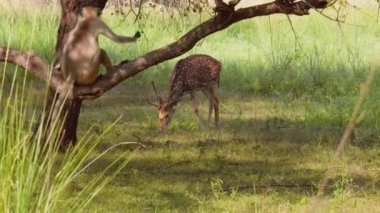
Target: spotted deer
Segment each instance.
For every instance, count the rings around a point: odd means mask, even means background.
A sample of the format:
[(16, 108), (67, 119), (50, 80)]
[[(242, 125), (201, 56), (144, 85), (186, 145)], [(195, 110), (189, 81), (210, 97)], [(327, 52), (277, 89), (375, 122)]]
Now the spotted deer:
[(219, 86), (219, 82), (221, 69), (221, 63), (210, 56), (197, 54), (198, 55), (192, 55), (177, 62), (173, 70), (171, 78), (171, 84), (168, 99), (164, 101), (157, 90), (153, 81), (151, 82), (157, 98), (157, 102), (153, 103), (148, 100), (150, 104), (157, 107), (160, 125), (160, 129), (163, 131), (169, 124), (181, 99), (181, 97), (187, 93), (190, 94), (192, 100), (193, 106), (199, 125), (202, 126), (198, 108), (199, 104), (195, 93), (200, 90), (209, 99), (209, 104), (208, 125), (211, 125), (210, 121), (213, 109), (215, 113), (215, 125), (219, 127), (219, 100), (217, 90)]

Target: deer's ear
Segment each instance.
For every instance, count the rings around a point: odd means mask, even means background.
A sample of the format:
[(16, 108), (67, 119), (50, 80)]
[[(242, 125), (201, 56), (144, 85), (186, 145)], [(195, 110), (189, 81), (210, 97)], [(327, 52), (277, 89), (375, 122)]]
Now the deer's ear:
[(166, 103), (162, 102), (160, 105), (160, 107), (166, 111), (170, 108), (169, 107), (168, 103)]

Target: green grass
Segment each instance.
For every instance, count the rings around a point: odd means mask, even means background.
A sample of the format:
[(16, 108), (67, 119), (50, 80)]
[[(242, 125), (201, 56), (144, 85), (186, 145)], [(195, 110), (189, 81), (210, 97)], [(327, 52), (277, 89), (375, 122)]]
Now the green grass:
[[(127, 166), (90, 203), (85, 211), (130, 212), (168, 212), (199, 212), (304, 212), (309, 209), (318, 185), (351, 113), (362, 82), (379, 50), (380, 27), (376, 22), (376, 11), (369, 9), (361, 12), (351, 10), (346, 22), (361, 26), (342, 24), (341, 29), (336, 22), (330, 21), (314, 13), (307, 17), (290, 16), (300, 41), (296, 41), (286, 16), (261, 17), (242, 22), (207, 38), (186, 54), (205, 53), (219, 59), (223, 65), (220, 94), (221, 98), (221, 128), (199, 129), (187, 98), (179, 109), (167, 133), (163, 134), (158, 131), (158, 121), (155, 109), (144, 102), (147, 94), (153, 98), (154, 94), (149, 82), (154, 79), (162, 93), (167, 93), (171, 70), (178, 58), (156, 66), (126, 81), (96, 101), (85, 101), (80, 120), (80, 136), (84, 135), (87, 130), (96, 138), (121, 115), (123, 117), (101, 141), (91, 155), (95, 156), (118, 142), (137, 141), (146, 144), (146, 148), (139, 150)], [(338, 212), (379, 212), (380, 166), (379, 119), (380, 111), (378, 76), (366, 105), (362, 120), (356, 129), (348, 147), (327, 188), (327, 196), (319, 205), (321, 211)], [(127, 58), (133, 58), (174, 41), (201, 21), (199, 16), (174, 20), (160, 15), (145, 16), (139, 23), (132, 24), (131, 16), (125, 21), (106, 12), (104, 19), (119, 33), (133, 35), (136, 30), (144, 31), (144, 37), (136, 44), (115, 44), (102, 38), (101, 45), (108, 51), (115, 62)], [(26, 11), (16, 15), (11, 10), (0, 10), (0, 44), (6, 44), (10, 38), (12, 47), (31, 49), (51, 62), (58, 22), (57, 10)], [(121, 155), (133, 153), (137, 145), (117, 147), (98, 161), (70, 184), (68, 195), (82, 189)], [(30, 91), (34, 101), (38, 102), (40, 84), (36, 83)], [(202, 114), (205, 121), (207, 107), (206, 100), (202, 99)], [(109, 177), (114, 175), (112, 168), (104, 174)], [(11, 66), (6, 82), (12, 75), (13, 70)]]
[[(305, 211), (317, 190), (317, 186), (334, 151), (344, 126), (331, 122), (335, 117), (324, 117), (325, 123), (307, 114), (304, 101), (275, 98), (237, 96), (229, 94), (223, 97), (221, 121), (223, 121), (221, 129), (197, 129), (191, 107), (187, 104), (180, 108), (167, 134), (163, 134), (158, 131), (158, 122), (153, 108), (146, 105), (143, 97), (123, 100), (104, 97), (97, 103), (87, 104), (82, 116), (82, 130), (92, 123), (100, 127), (120, 114), (124, 114), (124, 118), (113, 130), (113, 135), (109, 135), (98, 148), (99, 152), (119, 141), (138, 141), (137, 136), (149, 147), (139, 152), (110, 186), (103, 190), (89, 210), (120, 212), (126, 210), (135, 211), (173, 211), (177, 212), (192, 211), (218, 212), (222, 210), (235, 212), (268, 211)], [(378, 171), (380, 165), (378, 136), (364, 128), (355, 130), (355, 135), (328, 188), (329, 202), (323, 207), (337, 211), (342, 208), (347, 208), (351, 211), (378, 211), (379, 193), (380, 182)], [(83, 181), (90, 180), (92, 175), (97, 173), (109, 160), (100, 161)], [(114, 156), (133, 150), (133, 146), (115, 151)], [(319, 103), (318, 110), (315, 114), (324, 114), (323, 106)], [(308, 185), (297, 187), (284, 187), (271, 185)], [(203, 105), (202, 111), (205, 118), (207, 106)], [(220, 191), (220, 187), (231, 190), (227, 192)], [(232, 190), (239, 187), (248, 187), (243, 189)], [(128, 96), (135, 96), (131, 91)], [(102, 116), (97, 112), (102, 109)]]
[[(88, 132), (81, 139), (78, 146), (71, 148), (65, 155), (59, 152), (58, 133), (61, 126), (60, 122), (54, 122), (46, 135), (42, 134), (45, 128), (45, 123), (35, 124), (37, 109), (29, 101), (31, 96), (26, 85), (26, 78), (21, 82), (17, 82), (15, 73), (8, 93), (6, 93), (4, 80), (0, 84), (0, 163), (0, 206), (1, 212), (76, 212), (82, 210), (105, 185), (116, 176), (129, 160), (128, 153), (123, 154), (108, 163), (101, 173), (94, 175), (91, 182), (83, 184), (81, 188), (74, 192), (70, 190), (73, 181), (80, 178), (87, 167), (91, 166), (99, 154), (93, 155), (95, 147), (99, 144), (103, 134), (113, 126), (106, 127), (100, 135), (95, 138)], [(112, 168), (112, 175), (103, 175)], [(3, 69), (0, 75), (4, 76), (7, 69)], [(39, 130), (33, 134), (34, 126)]]

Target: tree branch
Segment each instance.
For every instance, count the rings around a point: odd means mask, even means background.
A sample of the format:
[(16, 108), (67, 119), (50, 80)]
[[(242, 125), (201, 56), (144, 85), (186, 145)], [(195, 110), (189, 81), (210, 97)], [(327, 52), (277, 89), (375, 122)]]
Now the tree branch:
[[(192, 29), (177, 41), (166, 46), (152, 51), (131, 61), (123, 62), (119, 65), (115, 66), (112, 72), (109, 72), (105, 75), (100, 77), (93, 85), (83, 86), (75, 86), (73, 93), (68, 95), (69, 99), (77, 98), (84, 99), (93, 99), (97, 98), (124, 80), (133, 76), (150, 67), (181, 55), (193, 48), (196, 43), (209, 35), (224, 29), (237, 22), (255, 17), (275, 14), (300, 15), (308, 15), (310, 9), (326, 8), (328, 0), (302, 0), (304, 1), (292, 2), (286, 5), (277, 1), (269, 3), (231, 11), (227, 16), (226, 13), (219, 13), (214, 17)], [(43, 80), (48, 81), (50, 72), (50, 66), (34, 54), (28, 53), (23, 53), (17, 50), (11, 49), (7, 58), (6, 49), (0, 47), (0, 61), (7, 61), (11, 63), (18, 64), (27, 69), (34, 75)], [(64, 80), (57, 71), (53, 69), (50, 83), (52, 88), (58, 91)]]
[(6, 63), (10, 63), (18, 65), (28, 71), (36, 77), (48, 83), (50, 83), (50, 87), (57, 91), (58, 91), (63, 82), (62, 76), (57, 72), (51, 72), (51, 66), (48, 64), (33, 52), (29, 51), (30, 52), (24, 52), (14, 49), (6, 47), (0, 47), (0, 60)]
[(124, 80), (133, 76), (150, 67), (181, 55), (194, 47), (196, 43), (211, 34), (224, 29), (237, 22), (254, 17), (276, 14), (308, 15), (309, 9), (326, 8), (328, 1), (326, 0), (305, 0), (289, 4), (282, 4), (275, 2), (239, 9), (233, 12), (227, 17), (219, 14), (191, 30), (177, 41), (164, 47), (150, 52), (127, 63), (123, 63), (115, 68), (113, 72), (108, 73), (97, 80), (94, 85), (88, 86), (77, 86), (75, 89), (75, 96), (86, 99), (94, 99), (102, 95), (106, 91), (112, 88)]

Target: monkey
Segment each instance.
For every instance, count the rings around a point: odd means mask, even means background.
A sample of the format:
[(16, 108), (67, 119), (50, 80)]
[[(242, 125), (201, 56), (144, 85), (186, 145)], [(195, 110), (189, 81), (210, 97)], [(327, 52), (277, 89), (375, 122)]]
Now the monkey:
[(100, 65), (104, 66), (108, 73), (112, 68), (112, 63), (105, 50), (99, 47), (98, 39), (99, 33), (118, 43), (135, 42), (142, 35), (138, 31), (133, 37), (129, 37), (117, 35), (102, 21), (100, 17), (101, 13), (100, 9), (88, 6), (83, 8), (80, 13), (76, 24), (72, 31), (69, 33), (67, 41), (63, 48), (63, 52), (60, 67), (64, 78), (68, 81), (80, 85), (88, 85), (94, 83), (99, 76), (99, 71)]
[[(137, 31), (133, 37), (130, 37), (117, 35), (100, 19), (101, 10), (94, 7), (83, 7), (80, 13), (73, 29), (69, 32), (67, 41), (63, 48), (61, 59), (55, 68), (61, 72), (65, 81), (61, 88), (57, 97), (51, 117), (51, 119), (54, 123), (57, 118), (58, 114), (62, 106), (63, 101), (71, 90), (72, 91), (74, 85), (89, 85), (95, 82), (99, 76), (100, 65), (104, 66), (107, 72), (112, 70), (113, 66), (111, 61), (105, 50), (99, 47), (98, 36), (101, 34), (118, 43), (135, 42), (140, 38), (141, 34)], [(76, 144), (74, 140), (72, 144)]]

